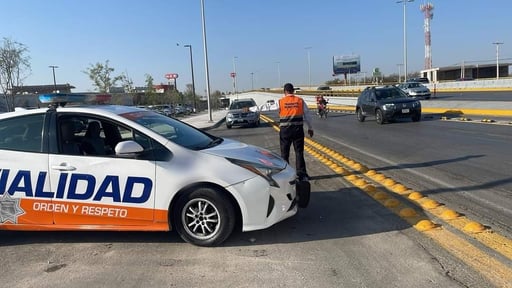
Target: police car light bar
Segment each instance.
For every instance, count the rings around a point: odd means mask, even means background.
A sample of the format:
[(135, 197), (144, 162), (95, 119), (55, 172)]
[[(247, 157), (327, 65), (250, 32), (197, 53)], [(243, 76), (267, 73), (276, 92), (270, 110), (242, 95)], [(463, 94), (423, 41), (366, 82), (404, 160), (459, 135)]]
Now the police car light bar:
[(53, 93), (49, 94), (43, 94), (39, 96), (39, 101), (44, 104), (63, 106), (68, 103), (97, 103), (97, 104), (110, 102), (112, 96), (108, 94), (102, 94), (92, 95), (80, 94), (58, 93)]

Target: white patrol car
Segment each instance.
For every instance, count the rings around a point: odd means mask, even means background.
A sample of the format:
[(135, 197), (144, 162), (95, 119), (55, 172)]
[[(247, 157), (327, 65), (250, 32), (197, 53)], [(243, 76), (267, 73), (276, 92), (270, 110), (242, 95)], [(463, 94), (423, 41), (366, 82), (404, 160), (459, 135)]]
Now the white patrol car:
[[(239, 222), (243, 231), (263, 229), (296, 214), (298, 207), (306, 207), (309, 200), (309, 191), (300, 192), (300, 200), (296, 191), (295, 170), (276, 154), (262, 148), (211, 135), (178, 120), (150, 111), (134, 107), (110, 105), (70, 105), (71, 102), (85, 101), (88, 96), (72, 94), (41, 95), (41, 102), (51, 103), (49, 108), (17, 111), (0, 114), (0, 230), (107, 230), (130, 231), (163, 231), (176, 230), (185, 241), (202, 246), (218, 245), (228, 238)], [(100, 95), (103, 101), (106, 95)]]

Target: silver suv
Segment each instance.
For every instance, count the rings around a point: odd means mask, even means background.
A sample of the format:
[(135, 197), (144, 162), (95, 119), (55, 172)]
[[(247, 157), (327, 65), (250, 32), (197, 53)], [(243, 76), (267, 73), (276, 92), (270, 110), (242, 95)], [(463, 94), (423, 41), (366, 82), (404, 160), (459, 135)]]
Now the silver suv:
[(229, 130), (234, 126), (239, 126), (248, 125), (256, 127), (260, 125), (260, 112), (258, 107), (254, 99), (250, 98), (244, 99), (237, 99), (232, 102), (229, 108), (229, 110), (226, 116), (226, 125)]
[(398, 83), (397, 87), (403, 90), (408, 96), (421, 98), (430, 99), (431, 95), (431, 93), (429, 89), (421, 83), (419, 82), (407, 82), (399, 84)]

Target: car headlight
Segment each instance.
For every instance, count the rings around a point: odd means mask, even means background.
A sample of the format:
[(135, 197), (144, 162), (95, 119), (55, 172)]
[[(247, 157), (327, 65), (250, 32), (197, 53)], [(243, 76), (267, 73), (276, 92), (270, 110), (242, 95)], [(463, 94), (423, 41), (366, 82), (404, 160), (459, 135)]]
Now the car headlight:
[(226, 117), (229, 118), (233, 118), (233, 115), (231, 113), (227, 113)]
[(391, 103), (389, 104), (384, 104), (383, 107), (384, 110), (394, 110), (395, 106), (395, 105)]
[(271, 177), (275, 174), (279, 173), (282, 169), (277, 167), (266, 165), (259, 163), (250, 162), (238, 159), (226, 158), (229, 161), (234, 164), (244, 168), (262, 177), (268, 181), (269, 185), (275, 187), (279, 188), (278, 183)]

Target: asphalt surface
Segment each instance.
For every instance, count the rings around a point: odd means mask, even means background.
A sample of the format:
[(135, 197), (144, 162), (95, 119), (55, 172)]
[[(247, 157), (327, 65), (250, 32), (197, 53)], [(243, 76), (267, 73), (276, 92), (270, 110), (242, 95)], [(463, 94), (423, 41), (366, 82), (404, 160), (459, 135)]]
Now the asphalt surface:
[[(512, 101), (437, 101), (433, 99), (422, 101), (422, 109), (424, 113), (433, 113), (447, 115), (450, 117), (462, 117), (475, 116), (483, 119), (494, 120), (491, 118), (500, 119), (507, 121), (512, 118)], [(212, 110), (211, 112), (207, 111), (203, 111), (193, 115), (180, 119), (200, 129), (208, 129), (222, 124), (228, 110)], [(273, 99), (277, 100), (281, 95), (273, 93), (264, 93), (253, 92), (240, 94), (239, 98), (254, 98), (256, 102), (259, 106), (264, 105), (267, 100)], [(340, 105), (355, 106), (357, 99), (356, 97), (344, 97), (340, 99), (330, 98), (330, 105)], [(309, 105), (314, 103), (313, 96), (306, 96), (304, 98)]]

